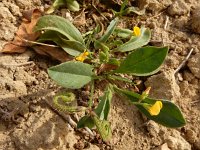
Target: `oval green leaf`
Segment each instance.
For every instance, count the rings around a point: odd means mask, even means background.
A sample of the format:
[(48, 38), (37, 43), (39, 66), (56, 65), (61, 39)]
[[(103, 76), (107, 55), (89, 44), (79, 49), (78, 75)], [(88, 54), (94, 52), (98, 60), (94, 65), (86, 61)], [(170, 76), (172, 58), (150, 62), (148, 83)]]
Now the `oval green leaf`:
[(83, 44), (84, 44), (84, 41), (81, 34), (77, 28), (69, 21), (68, 20), (58, 16), (54, 15), (48, 15), (41, 17), (38, 21), (34, 29), (34, 31), (49, 30), (55, 31), (61, 34), (70, 40), (77, 41), (78, 41)]
[(110, 123), (106, 120), (100, 120), (98, 116), (93, 116), (92, 119), (93, 117), (94, 124), (95, 124), (98, 131), (100, 135), (103, 140), (103, 141), (107, 141), (111, 139), (112, 135), (111, 127)]
[(168, 49), (168, 47), (161, 47), (161, 48), (149, 46), (150, 47), (146, 47), (140, 48), (128, 55), (122, 62), (120, 66), (117, 70), (113, 71), (116, 73), (130, 73), (134, 75), (141, 76), (146, 76), (151, 75), (159, 71), (160, 66), (161, 66), (165, 59), (167, 55)]
[(97, 107), (94, 111), (96, 113), (100, 120), (107, 120), (110, 109), (111, 102), (112, 96), (112, 92), (110, 88), (109, 87), (105, 90), (107, 91), (104, 91), (104, 95), (98, 99), (100, 99), (100, 102)]
[(126, 52), (134, 50), (143, 46), (149, 43), (151, 37), (151, 33), (150, 29), (146, 28), (143, 28), (142, 26), (141, 30), (141, 34), (140, 36), (136, 36), (132, 37), (129, 41), (114, 49), (112, 50), (115, 52)]
[(73, 56), (77, 56), (81, 54), (86, 48), (85, 45), (77, 41), (73, 41), (64, 39), (61, 34), (55, 31), (46, 31), (46, 32), (42, 34), (38, 40), (38, 41), (43, 42), (48, 41), (52, 41), (62, 48), (65, 51), (69, 54)]
[(75, 0), (66, 0), (67, 8), (71, 11), (79, 11), (80, 9), (79, 3)]
[[(159, 114), (160, 115), (155, 116), (151, 116), (149, 112), (142, 106), (140, 105), (136, 105), (137, 108), (150, 119), (158, 123), (167, 127), (169, 127), (173, 128), (185, 126), (186, 122), (180, 110), (175, 104), (170, 101), (161, 99), (158, 100), (163, 102), (163, 106)], [(121, 89), (115, 87), (115, 91), (116, 89), (117, 93), (119, 93), (126, 97), (129, 101), (135, 103), (133, 102), (138, 102), (139, 99), (141, 95), (137, 94), (138, 93), (133, 93), (133, 92)], [(142, 101), (142, 102), (150, 104), (154, 104), (157, 100), (158, 99), (147, 98)]]
[(69, 61), (56, 66), (54, 66), (48, 69), (48, 73), (51, 78), (57, 83), (62, 86), (66, 88), (74, 89), (78, 89), (82, 87), (88, 83), (92, 80), (93, 72), (92, 73), (93, 68), (91, 65), (76, 61)]

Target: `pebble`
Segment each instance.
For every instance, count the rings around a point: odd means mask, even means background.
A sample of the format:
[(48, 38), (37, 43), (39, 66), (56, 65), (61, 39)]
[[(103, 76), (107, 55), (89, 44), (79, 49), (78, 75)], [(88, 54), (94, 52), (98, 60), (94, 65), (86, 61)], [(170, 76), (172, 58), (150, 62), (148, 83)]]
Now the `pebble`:
[(190, 9), (190, 8), (184, 1), (180, 0), (177, 0), (173, 2), (172, 5), (170, 5), (167, 11), (169, 15), (170, 14), (172, 16), (180, 15), (184, 15), (188, 13)]
[(187, 129), (186, 132), (186, 137), (187, 141), (189, 141), (191, 143), (195, 143), (197, 139), (197, 135), (193, 130), (189, 129)]
[(190, 70), (194, 75), (196, 77), (200, 79), (200, 66), (199, 68), (200, 64), (200, 53), (198, 53), (196, 54), (189, 59), (188, 66)]

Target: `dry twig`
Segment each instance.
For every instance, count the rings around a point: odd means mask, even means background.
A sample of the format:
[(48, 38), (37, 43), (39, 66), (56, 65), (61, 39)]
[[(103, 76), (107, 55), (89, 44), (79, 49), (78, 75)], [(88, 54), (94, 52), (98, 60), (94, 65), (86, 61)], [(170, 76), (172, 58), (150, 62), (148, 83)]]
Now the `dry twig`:
[(169, 19), (169, 18), (170, 17), (166, 16), (165, 24), (164, 25), (164, 29), (166, 30), (168, 25)]
[(182, 62), (175, 71), (174, 74), (174, 75), (178, 73), (180, 70), (186, 63), (190, 57), (194, 49), (192, 48), (189, 52), (188, 54)]

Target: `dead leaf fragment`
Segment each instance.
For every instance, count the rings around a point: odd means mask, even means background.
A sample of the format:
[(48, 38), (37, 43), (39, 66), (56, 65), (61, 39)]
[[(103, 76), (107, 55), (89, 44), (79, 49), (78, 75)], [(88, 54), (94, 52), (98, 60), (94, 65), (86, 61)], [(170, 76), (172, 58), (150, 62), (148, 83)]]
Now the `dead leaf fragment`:
[(35, 42), (40, 35), (40, 33), (38, 32), (33, 32), (33, 28), (34, 28), (38, 20), (42, 15), (42, 14), (38, 9), (34, 9), (34, 10), (25, 11), (23, 14), (23, 20), (19, 28), (13, 41), (12, 42), (8, 42), (1, 51), (1, 52), (6, 53), (22, 53), (26, 51), (28, 47), (32, 47), (38, 54), (43, 55), (50, 56), (53, 58), (62, 62), (68, 61), (74, 59), (70, 57), (69, 56), (65, 51), (64, 52), (61, 48), (54, 46), (56, 47), (52, 47), (52, 45), (44, 44), (40, 43), (41, 44), (39, 45), (36, 44), (40, 44), (37, 42)]
[(6, 53), (23, 53), (26, 49), (29, 45), (30, 46), (32, 45), (25, 40), (34, 41), (38, 38), (38, 36), (41, 34), (37, 32), (33, 32), (33, 29), (36, 24), (38, 20), (41, 17), (42, 13), (37, 9), (33, 9), (35, 10), (31, 10), (31, 12), (27, 12), (26, 17), (27, 18), (23, 18), (23, 20), (20, 26), (19, 27), (15, 37), (13, 41), (12, 42), (8, 42), (1, 51), (1, 52)]
[(110, 71), (118, 68), (118, 66), (110, 64), (101, 64), (100, 68), (99, 66), (98, 74), (99, 74), (106, 71)]
[(68, 57), (70, 56), (64, 51), (60, 48), (58, 47), (40, 46), (34, 46), (33, 48), (37, 53), (41, 55), (50, 56), (55, 59), (61, 61), (59, 62), (64, 62), (69, 61), (73, 59), (72, 57)]

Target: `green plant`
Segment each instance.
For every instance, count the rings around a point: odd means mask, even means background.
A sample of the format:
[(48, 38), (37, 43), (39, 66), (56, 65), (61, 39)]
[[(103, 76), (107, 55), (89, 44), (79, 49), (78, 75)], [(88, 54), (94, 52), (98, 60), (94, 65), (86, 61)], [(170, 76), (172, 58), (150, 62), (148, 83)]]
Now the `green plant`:
[(79, 5), (77, 1), (75, 0), (55, 0), (52, 5), (47, 11), (46, 13), (49, 14), (53, 13), (55, 10), (62, 6), (66, 6), (70, 11), (79, 11)]
[[(150, 98), (148, 96), (150, 88), (148, 88), (140, 94), (119, 87), (116, 81), (122, 82), (131, 86), (136, 86), (134, 82), (126, 77), (122, 77), (121, 74), (128, 74), (136, 76), (148, 76), (158, 72), (168, 53), (168, 47), (162, 47), (146, 46), (150, 40), (151, 36), (151, 32), (148, 28), (142, 27), (141, 28), (135, 27), (134, 31), (126, 29), (117, 28), (118, 18), (113, 19), (102, 37), (98, 38), (97, 39), (99, 30), (97, 26), (94, 30), (82, 35), (72, 23), (65, 19), (57, 16), (49, 15), (40, 18), (34, 30), (37, 31), (43, 31), (43, 33), (38, 40), (41, 42), (48, 41), (54, 42), (70, 55), (75, 58), (74, 60), (62, 63), (56, 66), (49, 68), (48, 71), (49, 76), (57, 83), (65, 88), (78, 89), (83, 87), (88, 84), (90, 85), (91, 94), (88, 103), (88, 107), (86, 108), (78, 106), (71, 106), (69, 105), (75, 98), (73, 94), (66, 94), (60, 95), (54, 98), (55, 107), (64, 111), (76, 112), (77, 111), (85, 111), (86, 115), (79, 120), (78, 124), (78, 128), (84, 127), (86, 126), (90, 128), (96, 127), (104, 141), (108, 140), (111, 136), (111, 131), (110, 124), (108, 120), (108, 115), (110, 110), (113, 93), (117, 93), (134, 105), (144, 114), (150, 119), (158, 123), (168, 127), (180, 127), (185, 125), (185, 121), (180, 110), (175, 104), (168, 100), (160, 99), (159, 100)], [(99, 98), (99, 103), (97, 107), (93, 107), (93, 95), (95, 91), (95, 83), (98, 81), (106, 81), (107, 85), (104, 95)], [(121, 56), (115, 55), (120, 54)]]

